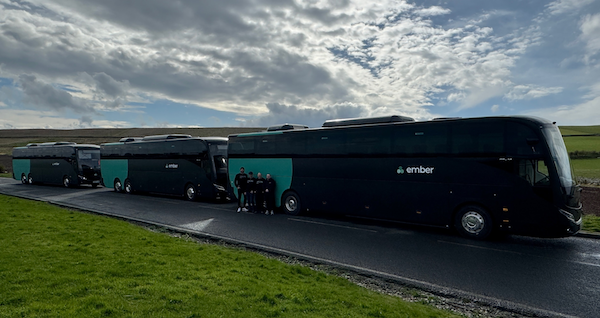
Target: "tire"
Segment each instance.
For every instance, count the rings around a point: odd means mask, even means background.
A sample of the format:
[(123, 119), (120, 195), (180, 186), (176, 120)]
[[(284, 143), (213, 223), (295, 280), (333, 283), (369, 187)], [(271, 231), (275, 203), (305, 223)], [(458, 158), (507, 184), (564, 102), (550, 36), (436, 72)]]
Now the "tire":
[(66, 177), (63, 177), (63, 186), (67, 188), (70, 188), (71, 186), (71, 181), (69, 177), (68, 176), (64, 176)]
[(196, 189), (193, 184), (187, 184), (185, 188), (184, 195), (185, 199), (189, 201), (195, 201), (197, 197), (197, 193)]
[(465, 206), (458, 211), (455, 217), (455, 227), (461, 236), (474, 239), (481, 240), (487, 239), (491, 236), (493, 228), (493, 223), (492, 219), (485, 209), (477, 206)]
[(299, 215), (301, 212), (301, 202), (299, 197), (295, 192), (291, 191), (285, 193), (282, 197), (282, 207), (285, 213), (289, 215)]
[(114, 180), (114, 184), (113, 187), (114, 191), (118, 193), (123, 192), (123, 186), (120, 180), (118, 178)]
[(22, 184), (29, 184), (29, 182), (27, 176), (24, 174), (22, 174), (21, 179)]
[(130, 194), (134, 193), (133, 192), (132, 184), (131, 183), (129, 179), (126, 179), (125, 182), (124, 189), (125, 193)]
[(34, 180), (32, 175), (30, 174), (32, 173), (29, 174), (27, 179), (29, 184), (34, 184)]

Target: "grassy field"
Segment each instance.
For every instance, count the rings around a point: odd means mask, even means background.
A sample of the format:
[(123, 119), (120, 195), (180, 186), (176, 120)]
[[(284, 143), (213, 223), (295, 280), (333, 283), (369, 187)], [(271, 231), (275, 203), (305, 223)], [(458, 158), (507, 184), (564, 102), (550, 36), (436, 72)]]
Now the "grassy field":
[(600, 233), (600, 218), (599, 216), (591, 215), (584, 215), (583, 217), (583, 221), (582, 230), (590, 232), (599, 233)]
[(571, 161), (571, 165), (572, 165), (575, 176), (596, 179), (600, 179), (600, 159), (576, 159)]
[(153, 232), (122, 221), (63, 209), (47, 204), (0, 195), (0, 282), (0, 317), (456, 317), (452, 314), (420, 303), (409, 303), (394, 297), (380, 294), (357, 286), (342, 278), (325, 274), (299, 265), (290, 265), (247, 251), (206, 244)]
[(600, 136), (579, 136), (575, 137), (563, 137), (568, 152), (579, 151), (600, 151)]
[(600, 134), (600, 125), (595, 125), (597, 126), (560, 126), (559, 128), (562, 134), (565, 135), (572, 135), (593, 134)]

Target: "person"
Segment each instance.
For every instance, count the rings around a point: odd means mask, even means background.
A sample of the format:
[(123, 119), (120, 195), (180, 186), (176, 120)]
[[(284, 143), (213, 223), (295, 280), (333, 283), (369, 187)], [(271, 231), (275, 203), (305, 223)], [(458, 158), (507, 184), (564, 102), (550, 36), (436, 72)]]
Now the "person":
[(256, 180), (253, 176), (253, 172), (251, 170), (248, 174), (247, 185), (247, 199), (248, 209), (249, 211), (254, 213), (255, 212), (256, 204), (255, 198), (256, 190)]
[(275, 199), (275, 191), (276, 183), (274, 179), (272, 178), (270, 174), (266, 174), (265, 187), (265, 191), (266, 209), (266, 213), (264, 214), (270, 215), (268, 214), (273, 215), (274, 213)]
[(264, 192), (265, 180), (260, 172), (258, 172), (255, 184), (255, 186), (256, 192), (255, 190), (256, 195), (255, 200), (256, 198), (256, 212), (259, 213), (263, 213), (265, 208), (264, 205), (265, 201), (264, 200)]
[[(238, 191), (238, 207), (237, 211), (238, 213), (242, 211), (248, 211), (245, 207), (247, 198), (247, 181), (248, 177), (245, 173), (245, 171), (244, 167), (241, 167), (239, 173), (235, 176), (234, 183)], [(242, 199), (243, 196), (243, 201)]]

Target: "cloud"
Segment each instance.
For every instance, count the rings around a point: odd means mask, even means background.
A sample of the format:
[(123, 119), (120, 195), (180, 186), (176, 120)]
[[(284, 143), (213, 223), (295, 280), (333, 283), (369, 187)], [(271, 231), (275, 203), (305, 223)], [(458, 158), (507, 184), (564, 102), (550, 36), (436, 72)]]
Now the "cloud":
[(549, 95), (561, 93), (563, 89), (562, 87), (544, 87), (532, 85), (515, 85), (505, 96), (509, 101), (522, 100), (529, 100), (544, 97)]
[(600, 13), (593, 15), (585, 15), (582, 19), (580, 25), (581, 34), (580, 37), (582, 41), (586, 44), (586, 48), (588, 55), (594, 55), (600, 52)]
[(526, 114), (546, 118), (552, 121), (556, 121), (558, 125), (598, 125), (600, 122), (600, 96), (580, 104), (559, 106), (546, 109), (541, 109), (527, 112)]
[(268, 110), (267, 114), (254, 119), (249, 120), (245, 122), (245, 126), (260, 127), (265, 127), (274, 125), (287, 123), (296, 124), (302, 124), (311, 127), (320, 127), (326, 119), (351, 118), (364, 116), (368, 110), (365, 106), (348, 104), (333, 105), (318, 109), (300, 107), (293, 105), (284, 105), (277, 103), (270, 103), (266, 105)]
[(492, 113), (495, 113), (499, 111), (500, 107), (500, 106), (496, 104), (494, 105), (490, 108), (490, 109)]
[(415, 10), (415, 14), (421, 16), (425, 17), (430, 16), (445, 15), (451, 13), (451, 10), (437, 6), (432, 6), (432, 7)]
[(579, 10), (583, 7), (594, 2), (594, 0), (557, 0), (547, 5), (547, 9), (548, 9), (551, 15), (556, 15), (563, 14)]
[(69, 110), (79, 113), (94, 113), (94, 110), (86, 101), (75, 98), (69, 93), (63, 90), (58, 89), (38, 79), (32, 75), (20, 75), (18, 79), (18, 83), (23, 92), (23, 102), (34, 105), (40, 108), (58, 111)]

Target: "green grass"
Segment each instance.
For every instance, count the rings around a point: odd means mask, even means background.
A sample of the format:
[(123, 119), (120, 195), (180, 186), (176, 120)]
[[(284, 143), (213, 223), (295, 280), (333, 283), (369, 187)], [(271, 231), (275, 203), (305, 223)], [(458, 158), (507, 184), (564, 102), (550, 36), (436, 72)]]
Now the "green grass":
[(600, 125), (595, 125), (597, 126), (560, 126), (559, 128), (561, 132), (561, 134), (565, 135), (584, 134), (600, 134)]
[(600, 159), (574, 159), (570, 160), (575, 176), (596, 179), (600, 179)]
[(48, 204), (0, 195), (0, 293), (0, 317), (451, 317), (455, 315), (420, 303), (409, 303), (394, 297), (380, 294), (357, 286), (340, 277), (332, 276), (297, 265), (290, 265), (250, 252), (197, 242), (152, 232), (122, 221), (63, 209)]
[(590, 215), (584, 215), (583, 217), (583, 221), (582, 230), (590, 232), (600, 232), (600, 216)]
[(575, 137), (563, 137), (568, 152), (579, 151), (600, 151), (600, 136), (579, 136)]
[(0, 173), (0, 177), (8, 178), (12, 178), (12, 173)]

